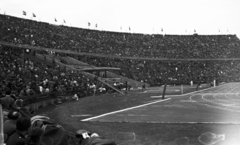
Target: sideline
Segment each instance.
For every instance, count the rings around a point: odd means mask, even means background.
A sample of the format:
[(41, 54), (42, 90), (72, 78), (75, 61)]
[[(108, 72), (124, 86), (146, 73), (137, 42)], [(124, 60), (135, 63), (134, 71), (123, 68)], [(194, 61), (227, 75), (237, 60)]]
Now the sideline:
[(150, 103), (145, 104), (137, 106), (124, 109), (120, 110), (107, 113), (93, 117), (81, 120), (82, 121), (87, 121), (98, 118), (109, 115), (114, 114), (121, 112), (127, 111), (130, 110), (137, 108), (143, 107), (149, 105), (161, 102), (170, 100), (172, 98), (167, 98), (167, 99), (155, 101)]

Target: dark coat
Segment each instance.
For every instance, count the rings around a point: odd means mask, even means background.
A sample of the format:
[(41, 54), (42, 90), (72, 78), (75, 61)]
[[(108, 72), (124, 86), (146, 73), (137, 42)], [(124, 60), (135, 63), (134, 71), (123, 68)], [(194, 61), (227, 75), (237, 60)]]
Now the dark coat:
[(25, 145), (26, 142), (26, 138), (25, 137), (21, 132), (17, 131), (11, 136), (10, 136), (8, 140), (6, 145)]

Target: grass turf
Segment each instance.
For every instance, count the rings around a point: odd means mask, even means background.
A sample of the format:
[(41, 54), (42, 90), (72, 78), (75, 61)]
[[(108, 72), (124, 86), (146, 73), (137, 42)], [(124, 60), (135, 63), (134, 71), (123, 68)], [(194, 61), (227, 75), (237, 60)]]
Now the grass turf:
[[(125, 144), (155, 145), (176, 145), (178, 141), (183, 142), (189, 140), (189, 144), (194, 145), (203, 145), (198, 141), (198, 137), (203, 133), (208, 132), (212, 132), (218, 134), (224, 134), (229, 137), (227, 139), (216, 144), (217, 145), (222, 145), (226, 145), (230, 142), (236, 142), (240, 143), (237, 139), (239, 135), (239, 130), (235, 129), (239, 126), (232, 124), (225, 125), (215, 124), (181, 124), (167, 123), (169, 124), (161, 123), (149, 123), (113, 122), (83, 122), (79, 120), (81, 120), (90, 117), (122, 109), (139, 105), (144, 104), (150, 101), (159, 100), (156, 98), (150, 98), (150, 96), (156, 96), (156, 93), (140, 93), (137, 91), (133, 91), (124, 96), (123, 96), (116, 93), (112, 94), (104, 94), (96, 96), (91, 96), (82, 98), (78, 101), (73, 101), (65, 102), (61, 104), (53, 106), (48, 106), (45, 108), (41, 108), (36, 114), (46, 115), (55, 120), (60, 124), (67, 130), (73, 132), (79, 129), (83, 129), (88, 130), (91, 132), (95, 132), (107, 138), (116, 140), (118, 136), (118, 133), (123, 132), (130, 135), (133, 133), (136, 135), (136, 140)], [(125, 142), (131, 140), (126, 137), (119, 142)], [(71, 117), (71, 115), (90, 115), (92, 116), (87, 116)], [(196, 89), (192, 89), (191, 91)]]

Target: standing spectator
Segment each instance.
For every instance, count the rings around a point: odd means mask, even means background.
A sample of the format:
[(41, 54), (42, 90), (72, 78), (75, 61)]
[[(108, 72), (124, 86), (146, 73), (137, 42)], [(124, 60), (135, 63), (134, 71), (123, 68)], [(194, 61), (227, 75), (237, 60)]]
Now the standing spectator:
[(95, 84), (93, 82), (91, 87), (93, 90), (93, 94), (95, 97), (96, 92), (96, 88), (97, 89)]
[(26, 117), (22, 117), (18, 119), (16, 123), (16, 132), (8, 138), (7, 145), (25, 145), (26, 139), (27, 134), (28, 136), (28, 132), (31, 126), (31, 122), (30, 118)]
[(15, 100), (9, 95), (11, 95), (11, 91), (9, 90), (6, 91), (6, 96), (2, 98), (0, 98), (0, 102), (2, 105), (4, 112), (5, 115), (9, 113), (8, 112), (14, 108), (15, 106)]
[(145, 84), (143, 84), (142, 89), (142, 90), (146, 90), (146, 88)]
[(78, 101), (79, 98), (77, 94), (74, 94), (74, 97), (73, 95), (72, 100), (74, 100)]

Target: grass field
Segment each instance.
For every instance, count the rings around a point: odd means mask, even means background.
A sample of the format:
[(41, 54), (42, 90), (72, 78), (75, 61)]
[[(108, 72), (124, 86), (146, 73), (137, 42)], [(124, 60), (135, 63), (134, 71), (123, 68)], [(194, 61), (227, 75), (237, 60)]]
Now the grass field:
[[(123, 96), (115, 93), (95, 96), (91, 96), (83, 98), (78, 101), (68, 102), (54, 106), (50, 106), (41, 109), (37, 114), (46, 115), (55, 120), (65, 127), (65, 129), (74, 132), (79, 129), (85, 129), (91, 132), (95, 132), (107, 138), (116, 140), (118, 142), (126, 144), (153, 145), (201, 145), (205, 144), (226, 145), (240, 145), (240, 133), (239, 126), (240, 118), (238, 118), (240, 109), (238, 107), (238, 101), (240, 101), (238, 94), (240, 90), (240, 84), (234, 83), (232, 84), (225, 84), (221, 86), (213, 88), (207, 88), (204, 86), (198, 89), (207, 89), (202, 91), (188, 94), (190, 92), (195, 91), (195, 87), (183, 86), (185, 95), (181, 95), (182, 91), (180, 86), (167, 87), (167, 91), (166, 98), (170, 100), (162, 102), (161, 97), (162, 88), (152, 88), (146, 91), (130, 91), (127, 95)], [(92, 119), (90, 118), (107, 113), (120, 110), (130, 108), (125, 111), (122, 111), (108, 115)], [(130, 109), (131, 107), (142, 105), (144, 105), (137, 108)], [(80, 121), (89, 118), (91, 119), (88, 121)], [(230, 97), (230, 101), (226, 99)]]

